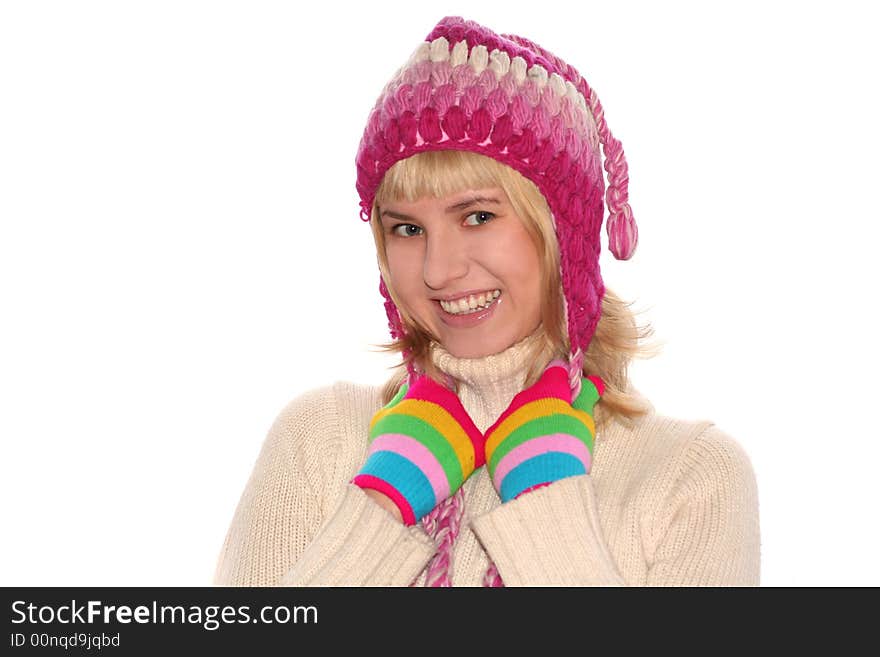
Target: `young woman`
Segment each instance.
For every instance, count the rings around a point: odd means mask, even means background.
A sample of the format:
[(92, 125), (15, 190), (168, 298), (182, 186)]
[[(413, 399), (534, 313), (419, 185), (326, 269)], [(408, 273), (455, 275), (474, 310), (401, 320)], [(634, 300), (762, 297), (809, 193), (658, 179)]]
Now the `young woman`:
[[(599, 100), (576, 70), (535, 43), (515, 35), (499, 35), (472, 21), (446, 16), (386, 86), (370, 116), (357, 156), (357, 188), (374, 236), (392, 342), (388, 347), (402, 354), (401, 373), (377, 388), (341, 382), (303, 394), (281, 411), (268, 436), (237, 509), (217, 565), (215, 584), (260, 585), (758, 585), (760, 554), (757, 488), (749, 458), (735, 441), (711, 423), (662, 417), (629, 383), (626, 371), (631, 358), (643, 355), (647, 331), (638, 328), (627, 305), (605, 287), (599, 270), (600, 234), (607, 199), (608, 246), (618, 260), (631, 257), (638, 232), (627, 199), (627, 167), (620, 144), (609, 132)], [(600, 148), (609, 177), (606, 192)]]

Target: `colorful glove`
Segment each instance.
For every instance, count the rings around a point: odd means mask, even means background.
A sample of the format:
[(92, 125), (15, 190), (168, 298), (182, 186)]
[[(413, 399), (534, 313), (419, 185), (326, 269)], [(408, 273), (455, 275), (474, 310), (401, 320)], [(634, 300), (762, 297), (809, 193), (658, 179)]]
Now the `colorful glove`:
[(582, 379), (581, 392), (572, 405), (567, 366), (562, 360), (555, 360), (549, 364), (540, 378), (534, 385), (516, 395), (509, 406), (485, 434), (485, 449), (488, 471), (503, 503), (513, 499), (525, 492), (561, 479), (590, 473), (595, 434), (595, 425), (592, 413), (594, 406), (604, 391), (604, 385), (599, 377), (589, 376)]
[(485, 463), (484, 438), (469, 416), (455, 393), (422, 374), (410, 387), (405, 384), (391, 401), (374, 415), (370, 424), (370, 444), (367, 461), (352, 482), (362, 488), (371, 488), (386, 494), (400, 509), (405, 524), (413, 525), (441, 502), (455, 493), (474, 471)]

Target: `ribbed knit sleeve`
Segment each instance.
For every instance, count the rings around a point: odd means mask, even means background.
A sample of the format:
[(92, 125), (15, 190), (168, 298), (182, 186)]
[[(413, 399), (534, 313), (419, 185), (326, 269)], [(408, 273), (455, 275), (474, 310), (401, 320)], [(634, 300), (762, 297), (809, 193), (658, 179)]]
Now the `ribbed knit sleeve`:
[[(363, 457), (367, 426), (358, 410), (371, 404), (366, 391), (348, 385), (343, 416), (347, 423), (341, 422), (335, 387), (316, 388), (297, 397), (282, 410), (270, 429), (238, 505), (219, 556), (213, 583), (217, 585), (247, 586), (304, 585), (406, 585), (416, 578), (435, 550), (432, 540), (418, 527), (407, 529), (357, 487), (342, 484)], [(362, 432), (364, 444), (352, 444)], [(363, 423), (363, 429), (347, 425)]]
[(656, 546), (649, 558), (648, 585), (669, 586), (758, 586), (760, 578), (760, 530), (757, 481), (749, 457), (739, 444), (715, 425), (711, 425), (692, 441), (681, 455), (677, 465), (678, 472), (668, 494), (657, 507), (653, 542)]
[(349, 485), (337, 510), (284, 578), (281, 584), (298, 586), (406, 586), (413, 582), (437, 549), (419, 525), (408, 527), (397, 521), (388, 512), (373, 501), (358, 487)]
[(497, 567), (506, 586), (584, 586), (595, 585), (620, 586), (625, 584), (606, 545), (600, 525), (593, 483), (588, 474), (561, 480), (517, 498), (474, 520), (472, 527)]
[(523, 496), (476, 518), (471, 525), (508, 586), (619, 586), (755, 586), (759, 585), (760, 551), (757, 486), (750, 460), (740, 445), (712, 424), (692, 439), (667, 468), (661, 468), (668, 476), (643, 480), (649, 488), (640, 497), (650, 505), (634, 514), (645, 519), (644, 527), (633, 526), (630, 533), (641, 536), (647, 567), (645, 580), (625, 581), (608, 547), (600, 520), (594, 483), (590, 475), (567, 478)]

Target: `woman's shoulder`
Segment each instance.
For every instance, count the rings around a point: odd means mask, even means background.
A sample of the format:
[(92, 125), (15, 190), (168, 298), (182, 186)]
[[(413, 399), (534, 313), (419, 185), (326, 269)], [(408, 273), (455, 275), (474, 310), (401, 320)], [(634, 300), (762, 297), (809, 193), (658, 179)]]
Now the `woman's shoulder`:
[(373, 385), (342, 380), (306, 389), (294, 395), (279, 412), (273, 424), (273, 433), (284, 432), (284, 428), (291, 429), (305, 426), (319, 426), (329, 429), (343, 429), (363, 426), (364, 417), (370, 418), (381, 405), (382, 384)]
[(381, 385), (374, 386), (346, 381), (337, 381), (304, 390), (293, 395), (277, 414), (266, 439), (264, 451), (272, 456), (272, 460), (289, 464), (296, 462), (317, 491), (321, 483), (343, 475), (359, 457), (366, 444), (366, 428), (372, 415), (380, 406)]
[(594, 475), (608, 500), (614, 500), (616, 495), (621, 495), (640, 509), (655, 510), (660, 508), (677, 509), (683, 504), (695, 505), (710, 504), (733, 508), (743, 500), (748, 500), (751, 509), (757, 498), (757, 483), (751, 460), (739, 440), (710, 419), (675, 416), (659, 413), (653, 409), (627, 424), (616, 420), (610, 423), (605, 439), (597, 443)]
[(631, 449), (641, 455), (641, 460), (670, 475), (677, 471), (713, 473), (717, 475), (736, 475), (748, 478), (754, 476), (752, 463), (742, 441), (710, 418), (698, 416), (671, 415), (660, 412), (649, 402), (646, 412), (628, 422), (612, 421), (608, 428), (605, 442), (611, 444), (617, 442), (620, 449), (625, 450)]

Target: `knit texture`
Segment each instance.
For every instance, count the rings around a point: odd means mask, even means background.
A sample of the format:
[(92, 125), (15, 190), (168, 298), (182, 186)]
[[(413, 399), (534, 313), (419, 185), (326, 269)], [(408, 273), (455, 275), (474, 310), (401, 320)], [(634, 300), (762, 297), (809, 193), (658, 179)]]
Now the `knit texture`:
[(590, 473), (596, 426), (591, 412), (604, 387), (599, 377), (583, 378), (579, 397), (572, 403), (567, 364), (557, 359), (549, 365), (536, 383), (516, 395), (510, 405), (487, 431), (485, 447), (488, 471), (503, 503), (516, 498), (520, 495), (563, 478)]
[[(467, 150), (490, 157), (517, 170), (537, 186), (552, 211), (560, 253), (560, 267), (571, 352), (586, 351), (599, 318), (604, 288), (599, 266), (600, 234), (606, 202), (610, 213), (606, 224), (609, 248), (618, 260), (632, 257), (639, 235), (628, 201), (628, 169), (622, 147), (609, 130), (599, 98), (576, 69), (537, 44), (519, 35), (499, 34), (477, 23), (453, 15), (443, 18), (385, 86), (369, 116), (356, 156), (357, 182), (362, 220), (370, 221), (375, 194), (386, 171), (399, 160), (430, 150)], [(379, 278), (392, 338), (402, 337), (406, 331), (384, 281)], [(604, 151), (609, 183), (606, 193), (600, 145)]]
[[(478, 470), (464, 483), (465, 515), (452, 556), (453, 586), (481, 586), (490, 555), (507, 586), (576, 585), (663, 585), (752, 586), (760, 584), (760, 540), (757, 485), (749, 457), (738, 443), (710, 421), (683, 420), (652, 413), (627, 426), (613, 421), (596, 433), (591, 474), (563, 479), (502, 505), (485, 467)], [(218, 555), (214, 584), (247, 586), (300, 585), (403, 586), (423, 583), (423, 572), (436, 547), (420, 525), (406, 527), (349, 482), (367, 458), (369, 421), (381, 406), (380, 387), (341, 382), (298, 395), (281, 412), (268, 432)], [(460, 381), (458, 395), (480, 432), (487, 430), (523, 388), (528, 364), (524, 357), (531, 337), (502, 353), (478, 359), (457, 359), (438, 347), (433, 354), (434, 363)]]
[(390, 498), (400, 510), (405, 524), (411, 525), (422, 518), (441, 502), (456, 492), (475, 469), (485, 463), (482, 433), (477, 430), (455, 394), (426, 376), (421, 376), (411, 385), (405, 384), (390, 402), (372, 417), (369, 430), (370, 444), (367, 461), (353, 480), (355, 485), (380, 491)]

